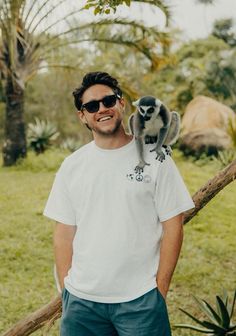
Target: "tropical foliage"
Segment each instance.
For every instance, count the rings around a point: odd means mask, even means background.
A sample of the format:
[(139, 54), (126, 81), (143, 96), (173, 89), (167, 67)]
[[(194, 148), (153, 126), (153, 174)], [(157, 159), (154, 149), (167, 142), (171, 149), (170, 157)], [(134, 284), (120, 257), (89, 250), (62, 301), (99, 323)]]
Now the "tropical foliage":
[(52, 144), (53, 141), (56, 140), (59, 135), (59, 132), (58, 132), (56, 127), (52, 122), (48, 121), (40, 120), (36, 117), (34, 125), (32, 122), (28, 126), (28, 135), (27, 133), (28, 139), (29, 147), (34, 150), (36, 154), (40, 154), (45, 152), (45, 150), (49, 148)]
[(124, 4), (128, 6), (130, 6), (131, 0), (87, 0), (87, 4), (83, 7), (87, 9), (92, 8), (94, 8), (94, 14), (110, 14), (111, 10), (115, 13), (118, 6)]
[(194, 299), (198, 307), (201, 311), (207, 318), (207, 320), (201, 320), (195, 317), (188, 312), (182, 309), (179, 309), (194, 321), (201, 326), (201, 328), (187, 324), (176, 324), (175, 327), (189, 329), (197, 331), (204, 334), (208, 334), (214, 336), (236, 336), (236, 324), (232, 322), (233, 317), (234, 309), (236, 298), (236, 289), (231, 303), (227, 293), (224, 289), (222, 296), (216, 296), (216, 309), (206, 301), (198, 298), (194, 296)]
[(223, 19), (217, 20), (215, 21), (213, 29), (212, 34), (218, 38), (221, 39), (229, 45), (229, 46), (234, 47), (236, 46), (236, 34), (233, 28), (234, 28), (234, 22), (232, 18), (225, 18), (227, 19)]
[[(85, 5), (84, 8), (87, 9), (93, 8), (94, 9), (94, 13), (95, 15), (100, 14), (110, 14), (111, 12), (115, 13), (117, 9), (120, 5), (125, 5), (129, 7), (130, 7), (132, 2), (138, 2), (142, 3), (146, 1), (140, 0), (87, 0)], [(157, 6), (158, 7), (168, 16), (169, 11), (168, 6), (166, 1), (156, 0), (150, 0), (147, 2), (151, 5)]]
[(70, 137), (66, 139), (61, 143), (61, 148), (65, 150), (67, 150), (71, 152), (73, 152), (79, 148), (82, 144), (77, 140), (74, 138)]

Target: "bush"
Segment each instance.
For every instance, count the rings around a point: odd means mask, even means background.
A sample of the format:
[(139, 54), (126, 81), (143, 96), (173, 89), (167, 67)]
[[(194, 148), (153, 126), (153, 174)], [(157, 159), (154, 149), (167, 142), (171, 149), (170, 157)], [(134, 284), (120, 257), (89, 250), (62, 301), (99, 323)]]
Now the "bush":
[(195, 297), (193, 297), (198, 307), (205, 315), (208, 319), (203, 321), (195, 317), (183, 309), (179, 309), (197, 323), (201, 326), (201, 328), (194, 326), (186, 324), (176, 324), (175, 327), (189, 329), (197, 331), (201, 333), (208, 334), (215, 336), (236, 336), (236, 324), (234, 324), (232, 320), (234, 309), (235, 302), (236, 298), (236, 290), (235, 290), (232, 302), (230, 304), (227, 292), (224, 289), (222, 296), (216, 296), (216, 309), (214, 309), (209, 303), (204, 300), (199, 299)]
[(55, 139), (59, 136), (59, 132), (58, 132), (56, 127), (52, 122), (48, 121), (40, 120), (37, 118), (35, 118), (35, 123), (29, 123), (28, 126), (28, 143), (29, 147), (33, 149), (36, 153), (36, 154), (40, 154), (42, 153), (52, 145), (52, 141), (57, 140)]

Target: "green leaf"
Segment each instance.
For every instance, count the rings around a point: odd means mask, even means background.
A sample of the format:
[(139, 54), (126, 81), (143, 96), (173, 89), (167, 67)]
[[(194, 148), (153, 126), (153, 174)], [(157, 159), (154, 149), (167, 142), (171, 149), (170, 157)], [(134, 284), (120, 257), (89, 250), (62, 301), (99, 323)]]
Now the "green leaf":
[(204, 300), (203, 301), (208, 308), (211, 312), (215, 319), (220, 325), (221, 323), (221, 318), (211, 306)]
[(86, 4), (83, 8), (88, 10), (89, 9), (92, 7), (94, 7), (94, 4)]
[(202, 324), (203, 326), (212, 330), (214, 330), (214, 332), (219, 333), (220, 335), (222, 334), (226, 334), (224, 333), (228, 330), (226, 329), (225, 328), (212, 323), (204, 320), (203, 322), (202, 320)]
[(108, 7), (105, 11), (105, 14), (109, 14), (110, 13), (110, 9)]
[(174, 327), (181, 328), (189, 329), (193, 330), (207, 334), (212, 334), (213, 332), (213, 330), (202, 329), (191, 325), (185, 324), (175, 324)]
[(230, 324), (230, 317), (226, 307), (224, 303), (220, 297), (218, 296), (216, 296), (217, 304), (218, 308), (220, 312), (222, 321), (222, 325), (224, 328), (228, 328)]
[(99, 6), (97, 6), (94, 10), (94, 15), (100, 14), (101, 12), (101, 10)]
[(225, 288), (223, 288), (222, 291), (222, 300), (226, 307), (227, 309), (228, 301), (228, 294)]
[(192, 315), (181, 308), (179, 308), (180, 310), (192, 319), (197, 323), (204, 327), (204, 323), (196, 318)]
[(205, 301), (197, 298), (198, 297), (193, 296), (194, 299), (197, 303), (199, 307), (206, 316), (213, 322), (219, 324), (221, 323), (221, 319), (216, 313), (210, 305)]
[(132, 0), (124, 0), (125, 4), (129, 7), (130, 7), (131, 1)]
[(229, 313), (230, 319), (231, 319), (233, 315), (234, 309), (236, 298), (236, 290), (235, 290), (232, 304), (231, 309), (231, 311)]
[(192, 319), (197, 323), (201, 325), (201, 326), (209, 329), (210, 330), (214, 330), (215, 332), (222, 333), (226, 331), (226, 329), (221, 327), (217, 325), (204, 320), (205, 321), (201, 321), (196, 318), (187, 312), (180, 308), (179, 309)]
[(228, 333), (229, 332), (236, 330), (236, 325), (232, 326), (228, 329)]

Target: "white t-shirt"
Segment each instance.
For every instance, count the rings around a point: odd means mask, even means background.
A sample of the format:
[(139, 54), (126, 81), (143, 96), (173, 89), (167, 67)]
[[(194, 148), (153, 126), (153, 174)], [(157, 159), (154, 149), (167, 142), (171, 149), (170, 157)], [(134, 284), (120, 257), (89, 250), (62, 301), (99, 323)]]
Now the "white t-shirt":
[(145, 166), (144, 172), (140, 174), (135, 173), (134, 169), (138, 162), (134, 139), (131, 142), (121, 148), (109, 150), (98, 148), (93, 140), (65, 159), (57, 173), (47, 204), (44, 211), (44, 215), (59, 222), (69, 225), (76, 225), (77, 228), (73, 243), (73, 251), (72, 266), (65, 280), (65, 287), (72, 294), (80, 298), (102, 303), (115, 303), (133, 300), (156, 287), (156, 274), (158, 269), (160, 241), (162, 236), (162, 227), (161, 222), (169, 219), (195, 206), (171, 157), (167, 156), (163, 163), (155, 159), (157, 154), (149, 151), (154, 145), (145, 145), (145, 157), (150, 166)]

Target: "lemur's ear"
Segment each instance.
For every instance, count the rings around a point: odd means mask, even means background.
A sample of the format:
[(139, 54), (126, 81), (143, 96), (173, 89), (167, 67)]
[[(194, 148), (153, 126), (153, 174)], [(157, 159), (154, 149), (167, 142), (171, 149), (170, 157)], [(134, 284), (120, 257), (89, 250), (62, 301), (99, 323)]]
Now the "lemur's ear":
[(135, 106), (139, 106), (140, 99), (139, 99), (136, 101), (132, 102), (132, 105)]
[(156, 107), (161, 107), (159, 106), (163, 105), (162, 101), (160, 101), (160, 100), (156, 98), (155, 101)]

